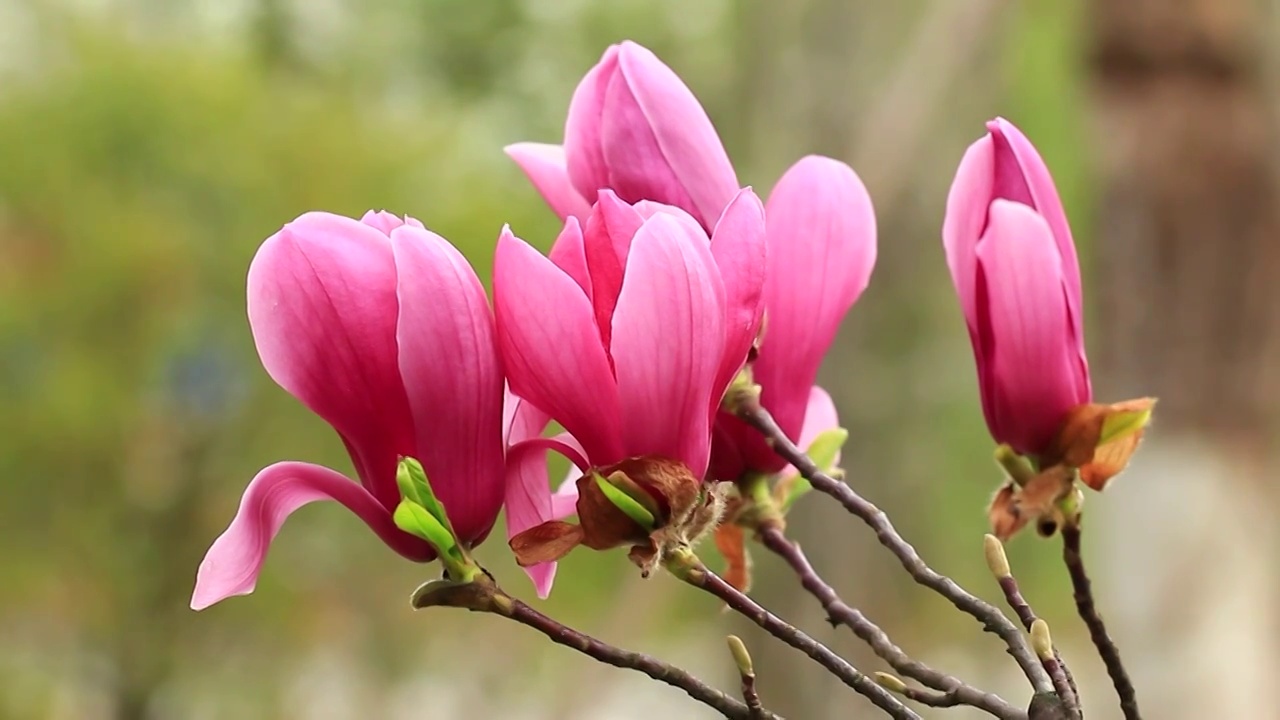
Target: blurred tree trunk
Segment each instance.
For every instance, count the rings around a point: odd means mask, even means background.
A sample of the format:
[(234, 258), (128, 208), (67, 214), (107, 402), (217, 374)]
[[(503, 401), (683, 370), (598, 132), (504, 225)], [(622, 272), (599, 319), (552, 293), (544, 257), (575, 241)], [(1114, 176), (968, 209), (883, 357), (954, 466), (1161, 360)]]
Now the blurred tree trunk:
[[(1094, 551), (1106, 544), (1108, 599), (1115, 635), (1132, 665), (1145, 715), (1162, 718), (1261, 717), (1255, 694), (1229, 690), (1262, 686), (1280, 659), (1276, 638), (1277, 563), (1274, 526), (1276, 453), (1270, 446), (1280, 412), (1280, 197), (1277, 189), (1274, 108), (1266, 78), (1264, 50), (1276, 33), (1254, 0), (1090, 0), (1088, 22), (1088, 66), (1095, 102), (1100, 179), (1094, 249), (1098, 282), (1092, 317), (1100, 340), (1094, 359), (1101, 376), (1098, 396), (1109, 401), (1144, 393), (1160, 396), (1157, 423), (1134, 468), (1095, 510), (1106, 515), (1093, 538)], [(1093, 689), (1094, 702), (1113, 700), (1103, 689)]]

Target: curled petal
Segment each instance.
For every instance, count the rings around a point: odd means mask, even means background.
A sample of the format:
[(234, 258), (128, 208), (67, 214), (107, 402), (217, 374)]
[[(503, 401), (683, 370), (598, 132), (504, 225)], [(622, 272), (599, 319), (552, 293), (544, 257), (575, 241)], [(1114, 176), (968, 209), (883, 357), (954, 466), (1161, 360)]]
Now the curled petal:
[(398, 313), (396, 268), (390, 240), (381, 230), (351, 219), (325, 213), (308, 213), (293, 221), (262, 244), (248, 272), (248, 316), (257, 349), (269, 376), (337, 430), (350, 450), (362, 481), (387, 508), (393, 508), (400, 498), (394, 479), (399, 456), (414, 454), (413, 422), (400, 375), (396, 328)]
[(659, 213), (650, 218), (634, 237), (613, 323), (612, 357), (614, 361), (627, 456), (656, 455), (682, 461), (699, 478), (706, 470), (710, 430), (707, 409), (724, 351), (724, 288), (705, 236), (695, 224), (691, 227), (672, 214)]
[(563, 146), (541, 143), (523, 142), (510, 145), (504, 148), (505, 153), (518, 165), (554, 212), (563, 220), (573, 216), (584, 221), (591, 206), (571, 183), (568, 173)]
[(1021, 454), (1038, 455), (1046, 451), (1071, 408), (1087, 401), (1088, 381), (1079, 374), (1060, 259), (1047, 222), (1027, 206), (999, 199), (992, 204), (988, 229), (978, 246), (978, 331), (984, 365), (979, 374), (989, 427), (995, 440), (1008, 444)]
[(566, 221), (548, 255), (549, 259), (558, 267), (575, 280), (589, 299), (593, 294), (590, 273), (588, 268), (583, 234), (579, 219), (570, 216)]
[(409, 559), (424, 561), (434, 559), (434, 552), (426, 543), (401, 531), (395, 526), (390, 512), (364, 488), (341, 474), (321, 466), (297, 462), (281, 462), (265, 468), (251, 481), (242, 498), (239, 510), (229, 527), (213, 542), (199, 568), (190, 607), (198, 611), (229, 597), (251, 593), (272, 541), (289, 515), (301, 507), (317, 500), (335, 500), (357, 515), (389, 546)]
[[(576, 466), (585, 467), (587, 463), (581, 448), (567, 433), (555, 438), (534, 438), (514, 445), (510, 450), (507, 460), (505, 505), (507, 510), (508, 539), (550, 520), (558, 520), (573, 513), (573, 504), (555, 500), (550, 490), (546, 458), (547, 450), (554, 450), (569, 458)], [(554, 561), (532, 565), (525, 568), (541, 598), (547, 598), (553, 583), (556, 569)]]
[(504, 446), (508, 447), (532, 438), (541, 436), (551, 419), (547, 414), (510, 391), (509, 386), (504, 386), (503, 425)]
[(456, 534), (463, 543), (476, 544), (487, 534), (501, 509), (503, 490), (502, 406), (504, 382), (487, 295), (477, 276), (461, 253), (442, 237), (420, 228), (405, 226), (392, 231), (392, 245), (398, 272), (399, 321), (398, 326), (399, 364), (416, 429), (416, 455), (448, 513)]
[(762, 387), (761, 400), (788, 436), (794, 438), (801, 430), (810, 391), (822, 359), (833, 341), (841, 321), (867, 286), (876, 258), (876, 222), (869, 194), (855, 172), (843, 163), (825, 157), (809, 156), (797, 162), (784, 174), (770, 195), (766, 208), (770, 264), (765, 296), (768, 319), (760, 354), (754, 366), (755, 379)]
[(610, 462), (621, 457), (617, 386), (596, 325), (589, 299), (571, 278), (533, 248), (504, 228), (494, 259), (494, 294), (499, 346), (512, 391), (549, 414), (582, 443), (593, 462)]

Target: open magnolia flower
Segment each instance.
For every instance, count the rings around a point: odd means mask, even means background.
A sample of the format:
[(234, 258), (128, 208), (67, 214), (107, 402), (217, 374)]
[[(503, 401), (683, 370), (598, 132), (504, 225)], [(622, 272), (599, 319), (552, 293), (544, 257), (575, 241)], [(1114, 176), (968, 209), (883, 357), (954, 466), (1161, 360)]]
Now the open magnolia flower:
[(392, 516), (402, 499), (396, 476), (401, 457), (417, 458), (449, 517), (457, 542), (466, 547), (481, 542), (493, 526), (503, 500), (503, 377), (494, 339), (493, 321), (484, 289), (466, 260), (452, 245), (414, 220), (370, 212), (360, 221), (325, 213), (306, 213), (263, 242), (248, 273), (248, 315), (258, 353), (269, 376), (335, 429), (351, 455), (359, 482), (319, 465), (285, 461), (265, 468), (249, 483), (232, 524), (214, 542), (201, 563), (191, 604), (196, 609), (252, 591), (272, 540), (290, 513), (315, 500), (335, 500), (354, 512), (391, 548), (414, 561), (432, 561), (436, 553), (430, 544), (398, 528)]
[[(519, 142), (506, 148), (557, 214), (585, 221), (588, 204), (605, 188), (628, 202), (653, 201), (680, 207), (709, 228), (738, 189), (737, 177), (716, 130), (698, 100), (675, 72), (647, 49), (631, 41), (612, 46), (579, 83), (569, 107), (563, 146)], [(867, 285), (876, 258), (875, 219), (870, 197), (856, 173), (841, 161), (811, 155), (795, 163), (779, 180), (766, 205), (767, 242), (771, 259), (766, 280), (766, 328), (753, 369), (753, 380), (763, 388), (761, 402), (792, 439), (800, 432), (819, 365), (845, 315)], [(785, 464), (754, 431), (723, 412), (717, 422), (711, 476), (733, 481), (746, 472), (777, 472)]]
[(1084, 343), (1081, 281), (1076, 252), (1061, 201), (1045, 164), (1027, 138), (1010, 122), (999, 118), (988, 123), (988, 134), (970, 147), (962, 159), (948, 198), (943, 235), (948, 264), (968, 327), (977, 366), (983, 411), (992, 436), (1003, 448), (997, 456), (1012, 478), (997, 494), (990, 511), (993, 529), (1006, 538), (1031, 520), (1043, 521), (1041, 529), (1051, 533), (1079, 503), (1073, 485), (1076, 476), (1097, 491), (1125, 467), (1151, 414), (1152, 398), (1109, 405), (1094, 405)]
[(543, 463), (539, 452), (512, 453), (508, 466), (512, 545), (522, 566), (536, 566), (554, 561), (579, 544), (596, 549), (633, 545), (633, 559), (647, 568), (657, 561), (664, 543), (687, 540), (715, 521), (714, 499), (701, 482), (708, 465), (712, 420), (725, 389), (744, 363), (760, 325), (765, 263), (763, 207), (748, 188), (728, 204), (710, 239), (700, 225), (681, 209), (649, 203), (632, 206), (603, 190), (583, 229), (571, 216), (549, 259), (505, 229), (499, 241), (494, 264), (494, 298), (499, 344), (512, 392), (563, 426), (570, 437), (538, 439), (537, 444), (564, 454), (585, 472), (577, 484), (577, 526), (556, 521), (545, 471), (527, 471), (517, 463)]

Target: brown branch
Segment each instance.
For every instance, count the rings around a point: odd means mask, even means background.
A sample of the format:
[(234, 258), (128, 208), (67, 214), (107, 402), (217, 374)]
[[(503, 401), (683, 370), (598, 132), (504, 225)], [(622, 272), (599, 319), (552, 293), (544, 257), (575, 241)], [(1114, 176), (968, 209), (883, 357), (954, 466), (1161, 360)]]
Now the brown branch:
[(555, 643), (571, 648), (598, 661), (615, 667), (637, 671), (657, 681), (682, 690), (695, 700), (715, 710), (730, 720), (784, 720), (781, 716), (760, 708), (753, 708), (719, 690), (713, 688), (686, 671), (653, 656), (616, 647), (565, 625), (508, 595), (487, 574), (472, 582), (459, 584), (441, 580), (425, 584), (416, 591), (411, 600), (415, 608), (438, 606), (458, 607), (503, 616), (536, 630)]
[(950, 578), (939, 573), (927, 565), (912, 546), (897, 532), (886, 514), (847, 485), (825, 473), (783, 433), (769, 413), (753, 397), (737, 402), (736, 415), (763, 434), (777, 454), (790, 463), (818, 490), (834, 498), (874, 530), (880, 542), (894, 554), (913, 579), (948, 599), (955, 607), (979, 620), (985, 629), (1001, 638), (1037, 693), (1053, 691), (1052, 682), (1022, 633), (999, 609), (966, 591)]
[[(993, 535), (987, 534), (984, 539), (986, 560), (991, 571), (996, 578), (1008, 604), (1028, 632), (1031, 632), (1038, 618), (1028, 602), (1022, 594), (1017, 581), (1012, 572), (1001, 541)], [(1056, 647), (1051, 644), (1052, 655), (1041, 659), (1042, 664), (1052, 680), (1055, 690), (1070, 713), (1083, 718), (1083, 713), (1075, 680)]]
[(1107, 632), (1104, 622), (1097, 610), (1092, 591), (1092, 585), (1085, 569), (1081, 553), (1081, 529), (1078, 523), (1068, 523), (1062, 528), (1063, 546), (1063, 558), (1071, 579), (1077, 611), (1089, 630), (1090, 636), (1102, 659), (1119, 697), (1123, 715), (1126, 720), (1142, 720), (1138, 707), (1135, 689), (1122, 662), (1118, 648)]
[(666, 567), (676, 576), (687, 583), (704, 590), (723, 601), (729, 608), (745, 617), (775, 637), (812, 658), (848, 686), (865, 697), (895, 720), (920, 720), (920, 716), (848, 662), (821, 643), (772, 613), (711, 571), (689, 551), (668, 559)]
[(831, 586), (818, 575), (798, 544), (786, 537), (782, 529), (773, 523), (767, 523), (758, 528), (757, 537), (763, 545), (785, 560), (799, 578), (803, 587), (820, 602), (832, 624), (846, 626), (896, 671), (939, 692), (933, 693), (903, 686), (903, 696), (930, 707), (973, 706), (1003, 720), (1026, 720), (1028, 713), (1011, 705), (997, 695), (980, 690), (951, 675), (942, 672), (912, 658), (892, 641), (888, 634), (858, 610), (845, 603)]

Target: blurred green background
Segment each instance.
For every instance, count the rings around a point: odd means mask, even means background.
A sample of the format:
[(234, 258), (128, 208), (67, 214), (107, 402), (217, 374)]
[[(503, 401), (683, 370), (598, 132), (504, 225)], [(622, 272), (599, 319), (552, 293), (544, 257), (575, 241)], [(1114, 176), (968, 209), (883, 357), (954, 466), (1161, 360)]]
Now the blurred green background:
[[(558, 223), (500, 148), (518, 140), (558, 141), (572, 88), (609, 43), (631, 38), (652, 48), (692, 86), (715, 121), (743, 180), (764, 193), (791, 161), (815, 151), (851, 162), (872, 191), (880, 222), (880, 265), (823, 372), (853, 436), (845, 454), (850, 481), (885, 509), (931, 564), (994, 601), (981, 553), (985, 502), (998, 481), (978, 406), (971, 356), (943, 263), (939, 233), (946, 190), (961, 154), (991, 116), (1005, 114), (1032, 136), (1052, 168), (1088, 263), (1095, 249), (1092, 216), (1100, 181), (1089, 172), (1095, 136), (1085, 96), (1085, 23), (1072, 0), (1014, 3), (997, 0), (809, 0), (788, 4), (758, 0), (324, 0), (102, 0), (94, 2), (0, 1), (0, 719), (333, 718), (698, 718), (710, 716), (678, 692), (590, 661), (500, 619), (441, 609), (413, 614), (407, 593), (434, 571), (404, 562), (337, 506), (311, 506), (291, 519), (275, 544), (255, 594), (195, 614), (186, 605), (205, 548), (230, 520), (247, 479), (267, 463), (294, 458), (350, 469), (332, 431), (269, 380), (255, 356), (244, 314), (244, 273), (258, 244), (290, 219), (313, 208), (354, 215), (374, 207), (414, 215), (464, 249), (484, 278), (501, 224), (545, 248)], [(794, 719), (872, 717), (870, 707), (793, 654), (666, 577), (640, 580), (620, 553), (577, 552), (562, 565), (555, 594), (540, 609), (611, 642), (664, 655), (728, 689), (736, 682), (722, 636), (742, 633), (757, 657), (765, 703)], [(822, 496), (809, 496), (791, 525), (827, 578), (912, 652), (1020, 701), (1026, 693), (998, 641), (907, 578), (868, 533)], [(1091, 718), (1119, 717), (1074, 615), (1055, 543), (1025, 537), (1011, 544), (1011, 558), (1030, 599), (1051, 622), (1090, 698)], [(779, 562), (757, 551), (757, 597), (870, 670), (882, 668), (845, 632), (832, 630)], [(1138, 604), (1114, 630), (1141, 679), (1156, 683), (1160, 647), (1127, 634), (1123, 621), (1151, 608)], [(1101, 573), (1103, 601), (1137, 597), (1149, 567)], [(535, 599), (499, 540), (480, 553), (510, 591)], [(1117, 400), (1158, 390), (1122, 380), (1111, 385)], [(1144, 505), (1151, 485), (1114, 501)], [(1118, 511), (1098, 521), (1105, 527), (1130, 527)]]

